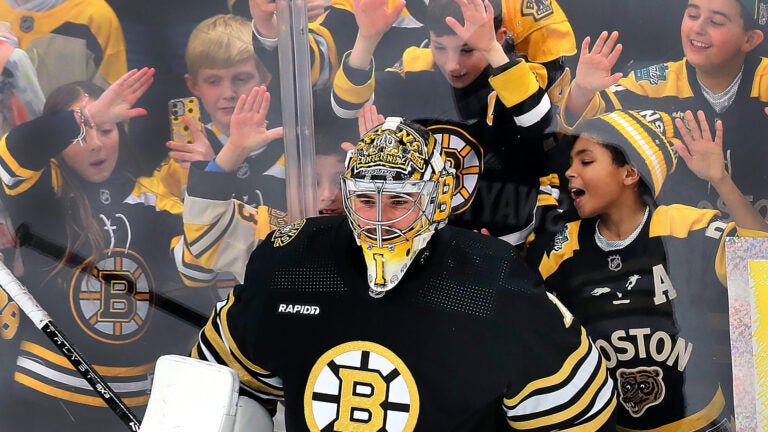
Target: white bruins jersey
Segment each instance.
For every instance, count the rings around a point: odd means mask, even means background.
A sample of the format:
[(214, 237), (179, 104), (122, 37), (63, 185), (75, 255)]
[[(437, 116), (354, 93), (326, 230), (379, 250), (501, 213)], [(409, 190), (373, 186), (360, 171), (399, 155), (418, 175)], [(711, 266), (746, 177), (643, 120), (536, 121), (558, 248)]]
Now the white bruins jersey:
[(594, 431), (613, 430), (612, 413), (615, 403), (612, 381), (607, 376), (602, 359), (582, 328), (562, 305), (543, 291), (511, 246), (500, 240), (448, 226), (438, 231), (395, 288), (379, 299), (369, 296), (363, 257), (344, 216), (304, 219), (273, 232), (251, 255), (244, 284), (235, 288), (228, 299), (220, 303), (202, 333), (192, 356), (235, 368), (241, 378), (240, 394), (254, 398), (273, 411), (278, 400), (284, 400), (287, 431), (355, 430), (402, 431), (572, 430)]

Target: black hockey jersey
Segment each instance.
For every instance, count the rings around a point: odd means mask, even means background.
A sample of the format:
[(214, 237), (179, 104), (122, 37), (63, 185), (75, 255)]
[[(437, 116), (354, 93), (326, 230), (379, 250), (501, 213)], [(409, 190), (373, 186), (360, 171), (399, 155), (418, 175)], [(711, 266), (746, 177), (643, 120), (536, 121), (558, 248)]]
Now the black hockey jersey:
[[(714, 119), (719, 118), (723, 123), (723, 148), (726, 160), (726, 168), (737, 186), (763, 217), (768, 218), (768, 172), (765, 168), (768, 164), (768, 152), (764, 151), (761, 137), (768, 136), (768, 123), (764, 110), (768, 102), (768, 58), (747, 55), (740, 84), (733, 102), (724, 112), (718, 114), (704, 97), (696, 78), (696, 70), (684, 60), (655, 65), (631, 73), (614, 86), (596, 96), (581, 119), (620, 109), (644, 110), (649, 109), (666, 112), (675, 117), (679, 117), (687, 110), (704, 111), (710, 124), (710, 130), (714, 131)], [(659, 203), (680, 203), (698, 207), (719, 209), (727, 220), (731, 220), (728, 211), (714, 188), (694, 175), (681, 161), (665, 183), (657, 199)]]
[[(501, 0), (502, 25), (512, 34), (516, 53), (538, 63), (553, 63), (549, 83), (554, 83), (563, 72), (563, 65), (559, 63), (559, 58), (576, 54), (576, 42), (569, 22), (556, 0)], [(341, 57), (353, 47), (358, 31), (351, 0), (332, 0), (322, 16), (308, 25), (312, 84), (321, 87), (329, 85), (340, 64)], [(410, 1), (389, 31), (384, 34), (375, 55), (375, 63), (380, 71), (397, 64), (405, 50), (410, 47), (426, 46), (429, 36), (428, 30), (424, 24), (426, 19), (427, 1)], [(256, 53), (274, 76), (278, 75), (277, 53), (274, 47), (267, 48), (260, 38), (254, 34), (254, 46)]]
[[(227, 183), (228, 191), (232, 197), (254, 207), (265, 206), (278, 209), (286, 209), (285, 163), (282, 140), (275, 140), (245, 159), (234, 173), (237, 180)], [(150, 180), (155, 188), (164, 189), (171, 195), (183, 200), (188, 182), (189, 170), (172, 159), (166, 159), (154, 172)], [(208, 124), (205, 129), (208, 140), (215, 154), (219, 153), (228, 140), (227, 136), (221, 133), (213, 124)]]
[[(83, 182), (78, 191), (86, 197), (104, 240), (104, 250), (92, 252), (86, 243), (78, 249), (67, 251), (66, 214), (78, 212), (71, 197), (63, 195), (61, 169), (57, 161), (51, 158), (67, 145), (66, 136), (77, 133), (77, 123), (70, 111), (34, 119), (14, 129), (0, 141), (0, 168), (3, 174), (3, 202), (15, 224), (24, 265), (23, 282), (56, 323), (129, 406), (140, 409), (147, 404), (155, 360), (159, 355), (189, 352), (198, 328), (204, 324), (204, 312), (218, 300), (215, 292), (201, 287), (191, 289), (180, 278), (206, 279), (198, 275), (210, 271), (192, 266), (185, 267), (182, 233), (181, 202), (144, 187), (143, 178), (134, 179), (118, 166), (109, 179), (99, 184)], [(20, 404), (27, 400), (57, 405), (75, 406), (78, 411), (60, 420), (62, 428), (74, 420), (82, 431), (88, 431), (88, 420), (96, 417), (120, 425), (119, 420), (42, 333), (26, 320), (21, 322), (16, 338), (21, 348), (2, 356), (13, 355), (15, 368), (4, 372), (15, 375), (15, 390), (7, 389), (0, 401), (3, 411), (9, 402)], [(1, 415), (1, 430), (20, 430), (27, 422), (29, 413), (17, 412), (18, 416)], [(45, 414), (52, 420), (66, 413), (59, 409)]]
[(400, 69), (381, 72), (359, 71), (345, 64), (334, 80), (332, 104), (338, 116), (354, 115), (371, 96), (376, 85), (375, 102), (379, 112), (414, 119), (431, 119), (419, 121), (435, 134), (457, 174), (451, 221), (453, 225), (475, 230), (488, 229), (493, 236), (501, 237), (513, 244), (521, 244), (532, 231), (540, 177), (547, 174), (545, 149), (546, 131), (554, 117), (550, 100), (544, 89), (548, 75), (542, 65), (514, 59), (491, 73), (490, 66), (466, 88), (454, 89), (435, 66), (430, 49), (413, 48), (406, 51)]
[[(605, 359), (618, 390), (617, 421), (620, 430), (644, 431), (653, 430), (687, 431), (724, 430), (733, 409), (728, 326), (728, 301), (725, 286), (724, 238), (727, 233), (733, 234), (735, 226), (717, 218), (717, 212), (679, 205), (659, 206), (648, 219), (637, 237), (622, 249), (603, 251), (595, 242), (596, 218), (571, 222), (557, 237), (538, 267), (548, 286), (585, 326)], [(710, 429), (717, 425), (724, 429)]]
[(535, 284), (535, 279), (506, 242), (448, 226), (438, 231), (396, 287), (377, 300), (369, 295), (364, 260), (345, 217), (323, 217), (298, 221), (271, 234), (251, 255), (244, 284), (235, 288), (227, 301), (218, 304), (192, 355), (235, 368), (241, 378), (241, 394), (253, 397), (272, 409), (276, 400), (285, 400), (286, 430), (417, 430), (430, 431), (507, 430), (553, 430), (580, 423), (582, 430), (610, 430), (614, 397), (599, 354), (572, 315)]

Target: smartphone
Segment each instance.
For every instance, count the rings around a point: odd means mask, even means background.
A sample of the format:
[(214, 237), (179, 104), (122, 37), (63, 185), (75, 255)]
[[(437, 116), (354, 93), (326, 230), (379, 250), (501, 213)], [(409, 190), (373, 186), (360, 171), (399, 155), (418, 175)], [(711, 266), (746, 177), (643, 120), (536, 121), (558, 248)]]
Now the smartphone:
[(171, 140), (189, 144), (193, 142), (192, 130), (182, 121), (183, 116), (192, 119), (195, 126), (198, 130), (202, 130), (202, 124), (200, 118), (200, 106), (197, 97), (187, 97), (185, 98), (173, 99), (169, 101), (168, 106), (171, 134)]

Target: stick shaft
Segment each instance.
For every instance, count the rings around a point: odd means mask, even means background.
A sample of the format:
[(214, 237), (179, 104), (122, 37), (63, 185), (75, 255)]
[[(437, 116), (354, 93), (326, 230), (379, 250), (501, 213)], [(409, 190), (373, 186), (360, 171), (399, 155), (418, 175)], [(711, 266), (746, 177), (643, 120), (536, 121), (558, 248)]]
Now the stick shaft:
[(92, 366), (59, 328), (55, 324), (47, 313), (24, 286), (19, 282), (8, 268), (0, 260), (0, 285), (6, 292), (18, 305), (21, 310), (31, 319), (35, 326), (47, 336), (75, 369), (86, 381), (109, 407), (126, 425), (133, 432), (139, 432), (140, 421), (132, 411), (114, 391), (104, 379)]

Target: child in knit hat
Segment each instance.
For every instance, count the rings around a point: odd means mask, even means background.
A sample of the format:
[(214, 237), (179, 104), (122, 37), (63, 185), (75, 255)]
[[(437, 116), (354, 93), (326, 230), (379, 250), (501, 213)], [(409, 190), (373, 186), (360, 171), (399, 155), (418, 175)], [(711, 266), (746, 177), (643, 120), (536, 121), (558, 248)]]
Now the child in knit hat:
[[(538, 267), (548, 289), (582, 321), (601, 352), (618, 390), (617, 419), (618, 430), (731, 431), (732, 399), (723, 239), (727, 235), (765, 235), (721, 220), (719, 211), (679, 205), (656, 205), (655, 199), (668, 175), (679, 165), (678, 153), (708, 180), (714, 180), (722, 169), (721, 124), (713, 140), (704, 121), (701, 128), (690, 112), (686, 113), (687, 129), (681, 120), (677, 126), (686, 130), (683, 143), (673, 138), (673, 124), (669, 115), (654, 111), (615, 111), (583, 122), (571, 153), (571, 164), (566, 173), (573, 202), (581, 219), (570, 223), (552, 241)], [(716, 183), (728, 194), (727, 179)]]
[[(728, 174), (765, 218), (768, 199), (768, 170), (768, 152), (763, 151), (764, 141), (754, 138), (768, 135), (768, 125), (764, 111), (768, 97), (768, 60), (758, 54), (768, 20), (768, 0), (689, 0), (680, 25), (681, 42), (685, 57), (677, 61), (656, 64), (624, 74), (613, 69), (622, 51), (618, 33), (604, 32), (591, 42), (588, 37), (582, 44), (578, 66), (561, 111), (560, 123), (568, 132), (586, 119), (618, 109), (655, 109), (679, 118), (687, 111), (704, 111), (710, 127), (714, 131), (714, 120), (719, 117), (727, 132), (723, 144)], [(724, 218), (731, 218), (731, 209), (724, 205), (710, 184), (694, 175), (684, 166), (673, 175), (658, 199), (661, 203), (684, 203), (698, 207), (721, 209)]]

